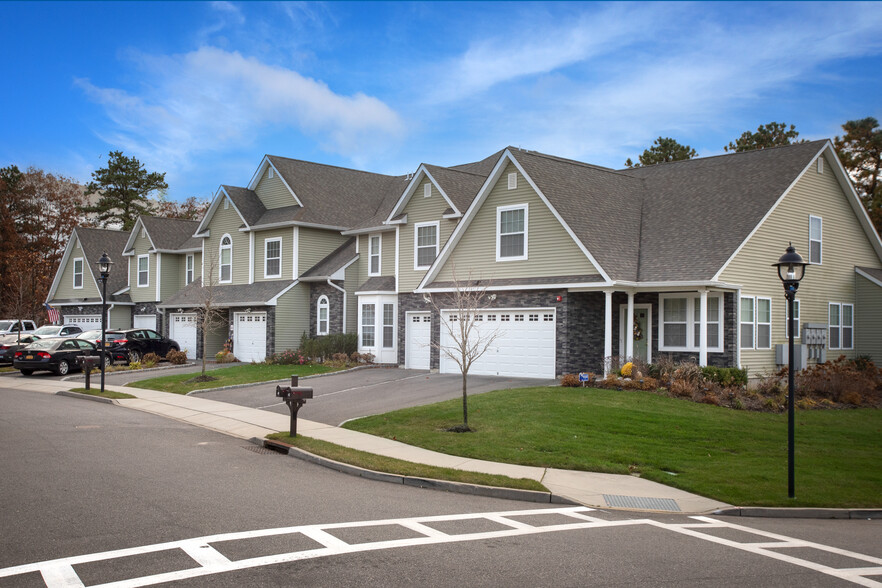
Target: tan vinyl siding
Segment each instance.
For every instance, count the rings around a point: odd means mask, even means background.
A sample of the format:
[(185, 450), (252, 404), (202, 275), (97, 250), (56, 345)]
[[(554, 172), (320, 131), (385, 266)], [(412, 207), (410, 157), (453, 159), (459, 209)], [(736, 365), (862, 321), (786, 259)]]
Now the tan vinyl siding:
[(399, 243), (400, 248), (399, 259), (399, 292), (412, 292), (419, 284), (425, 275), (426, 269), (414, 270), (414, 233), (416, 224), (435, 221), (439, 221), (439, 253), (456, 226), (456, 220), (443, 219), (442, 215), (446, 209), (450, 207), (435, 185), (431, 186), (431, 195), (428, 199), (424, 195), (424, 185), (431, 182), (424, 178), (407, 204), (403, 211), (407, 214), (407, 224), (400, 226)]
[[(822, 244), (822, 265), (807, 265), (804, 278), (799, 287), (796, 298), (800, 301), (800, 328), (808, 323), (828, 323), (828, 302), (855, 303), (854, 266), (878, 267), (880, 262), (847, 199), (832, 172), (835, 162), (825, 161), (824, 174), (818, 174), (816, 162), (811, 164), (789, 193), (744, 246), (721, 275), (722, 282), (742, 285), (742, 296), (772, 297), (772, 350), (741, 350), (741, 364), (754, 375), (776, 371), (774, 345), (785, 342), (785, 301), (782, 284), (772, 263), (776, 262), (791, 241), (799, 254), (808, 260), (809, 240), (809, 215), (820, 216), (823, 221)], [(828, 359), (834, 359), (842, 354), (853, 358), (854, 350), (830, 350)]]
[(855, 274), (855, 353), (859, 355), (869, 355), (877, 365), (882, 365), (882, 287), (859, 275)]
[[(259, 232), (255, 233), (255, 261), (254, 278), (255, 282), (261, 281), (285, 279), (293, 279), (292, 274), (292, 254), (293, 233), (290, 227)], [(265, 273), (265, 240), (275, 238), (281, 238), (281, 277), (264, 278)]]
[[(147, 252), (152, 248), (149, 237), (142, 237), (140, 230), (135, 238), (133, 248), (133, 254), (131, 258), (129, 282), (130, 286), (130, 294), (133, 302), (137, 302), (156, 301), (156, 267), (157, 263), (156, 258), (156, 254)], [(138, 256), (147, 254), (149, 259), (148, 286), (144, 287), (138, 287)]]
[(112, 330), (121, 330), (130, 329), (132, 326), (132, 306), (114, 306), (110, 311), (108, 328)]
[(184, 284), (182, 266), (185, 266), (185, 255), (164, 253), (166, 254), (162, 254), (160, 271), (161, 275), (160, 288), (161, 300), (165, 300), (181, 289)]
[(302, 334), (309, 331), (309, 285), (305, 283), (300, 283), (278, 298), (275, 315), (275, 348), (277, 353), (290, 349), (299, 349)]
[(277, 173), (273, 172), (273, 177), (269, 178), (269, 172), (271, 168), (268, 166), (255, 189), (255, 193), (267, 209), (278, 208), (295, 205), (296, 201)]
[[(219, 275), (219, 264), (220, 242), (224, 234), (229, 234), (232, 240), (232, 284), (247, 284), (249, 276), (249, 233), (243, 233), (238, 230), (244, 223), (232, 205), (225, 210), (222, 203), (217, 209), (209, 224), (210, 237), (205, 239), (203, 249), (206, 253), (205, 268), (206, 278), (211, 272), (216, 283)], [(210, 267), (213, 263), (214, 267), (213, 273), (210, 271)]]
[[(98, 287), (92, 277), (92, 272), (96, 269), (88, 267), (91, 261), (86, 258), (81, 247), (76, 242), (65, 265), (61, 270), (61, 276), (54, 297), (56, 299), (94, 298), (100, 297)], [(83, 287), (79, 289), (73, 289), (73, 267), (75, 258), (83, 258)]]
[[(452, 270), (456, 268), (458, 278), (464, 278), (471, 272), (473, 277), (487, 279), (543, 277), (566, 275), (595, 275), (599, 273), (577, 244), (516, 168), (510, 163), (484, 202), (437, 277), (438, 282), (452, 280)], [(497, 207), (528, 204), (527, 223), (527, 260), (496, 262), (497, 216)], [(517, 188), (510, 191), (507, 187), (509, 173), (518, 173)]]
[(299, 258), (298, 271), (302, 274), (326, 257), (338, 247), (344, 243), (348, 238), (343, 236), (337, 231), (300, 227), (299, 230)]
[(357, 299), (355, 293), (362, 282), (359, 281), (359, 268), (362, 264), (360, 259), (345, 269), (345, 277), (344, 288), (346, 291), (346, 333), (357, 333)]

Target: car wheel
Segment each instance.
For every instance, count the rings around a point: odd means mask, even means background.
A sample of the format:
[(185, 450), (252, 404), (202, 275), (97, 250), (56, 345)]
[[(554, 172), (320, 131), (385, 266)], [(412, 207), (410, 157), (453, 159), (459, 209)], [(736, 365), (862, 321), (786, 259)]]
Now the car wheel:
[(20, 372), (25, 376), (30, 376), (32, 375), (34, 370), (30, 369), (21, 369)]
[(67, 375), (70, 369), (69, 363), (65, 360), (60, 360), (60, 361), (56, 370), (57, 374), (62, 376)]
[(135, 350), (130, 350), (128, 353), (128, 357), (129, 363), (132, 363), (139, 362), (141, 358), (141, 354), (139, 351)]

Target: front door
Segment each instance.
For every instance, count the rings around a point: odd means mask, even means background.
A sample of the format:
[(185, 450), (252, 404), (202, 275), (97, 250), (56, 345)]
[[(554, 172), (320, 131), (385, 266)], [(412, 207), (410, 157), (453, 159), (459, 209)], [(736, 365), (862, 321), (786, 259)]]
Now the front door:
[[(651, 305), (647, 304), (634, 304), (633, 356), (627, 359), (636, 359), (648, 363), (652, 362), (651, 353), (652, 346), (651, 327)], [(620, 308), (620, 356), (625, 358), (627, 346), (627, 342), (625, 337), (627, 325), (627, 306), (623, 304)]]

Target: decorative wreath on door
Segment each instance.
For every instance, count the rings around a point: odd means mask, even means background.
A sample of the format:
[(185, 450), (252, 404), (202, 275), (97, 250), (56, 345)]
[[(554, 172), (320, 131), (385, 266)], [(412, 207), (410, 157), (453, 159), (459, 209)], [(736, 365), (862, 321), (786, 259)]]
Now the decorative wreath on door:
[(638, 324), (636, 314), (634, 319), (633, 336), (634, 341), (641, 341), (644, 335), (642, 330)]

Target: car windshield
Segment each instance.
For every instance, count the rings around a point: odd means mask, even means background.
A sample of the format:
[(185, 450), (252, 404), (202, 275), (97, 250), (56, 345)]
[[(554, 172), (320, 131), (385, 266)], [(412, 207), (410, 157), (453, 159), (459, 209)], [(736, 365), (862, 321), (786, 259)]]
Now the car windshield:
[(30, 349), (51, 349), (59, 341), (55, 339), (47, 339), (45, 340), (39, 340), (32, 343), (27, 347)]
[(15, 321), (0, 321), (0, 330), (6, 330), (10, 329), (13, 325)]
[(40, 336), (45, 336), (57, 334), (60, 331), (61, 327), (53, 326), (43, 326), (34, 331), (33, 334)]

